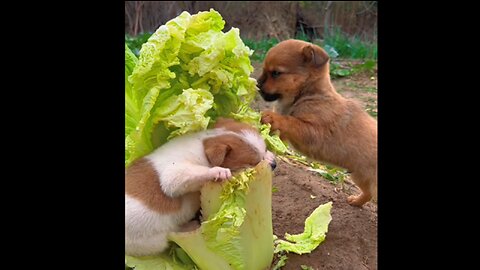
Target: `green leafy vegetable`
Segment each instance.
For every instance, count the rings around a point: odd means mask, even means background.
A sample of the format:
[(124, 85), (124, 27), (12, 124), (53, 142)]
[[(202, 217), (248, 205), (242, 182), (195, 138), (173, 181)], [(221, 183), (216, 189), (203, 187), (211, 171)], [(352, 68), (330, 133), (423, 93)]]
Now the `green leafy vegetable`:
[[(252, 123), (260, 129), (260, 114), (252, 110), (249, 106), (256, 93), (256, 80), (249, 77), (253, 70), (249, 57), (253, 52), (241, 41), (238, 28), (232, 28), (226, 33), (222, 32), (225, 22), (217, 11), (212, 9), (207, 12), (200, 12), (192, 16), (186, 11), (158, 28), (142, 46), (138, 60), (126, 45), (125, 56), (125, 74), (126, 78), (125, 89), (125, 167), (134, 160), (149, 153), (173, 137), (205, 129), (219, 117), (231, 117)], [(276, 152), (285, 151), (285, 147), (278, 137), (262, 132), (262, 136), (267, 139), (267, 145)]]
[(192, 232), (180, 233), (170, 233), (169, 238), (181, 247), (192, 259), (199, 268), (207, 270), (212, 269), (224, 270), (237, 269), (265, 269), (270, 265), (273, 258), (273, 244), (272, 237), (273, 233), (271, 215), (271, 171), (268, 163), (264, 161), (254, 168), (242, 172), (223, 184), (215, 183), (207, 183), (201, 190), (201, 202), (202, 214), (205, 220), (199, 229)]
[(349, 176), (345, 169), (329, 165), (325, 165), (314, 161), (309, 160), (308, 158), (294, 151), (289, 151), (289, 153), (284, 155), (284, 157), (308, 167), (307, 170), (317, 173), (323, 177), (327, 180), (334, 183), (341, 183)]
[(275, 240), (276, 247), (275, 248), (275, 253), (284, 251), (289, 252), (293, 252), (299, 254), (309, 253), (317, 247), (325, 239), (329, 224), (332, 218), (331, 219), (330, 211), (332, 207), (332, 202), (329, 202), (316, 208), (306, 220), (305, 223), (304, 232), (296, 235), (285, 234), (285, 239), (289, 241), (279, 239)]
[(270, 124), (263, 124), (260, 129), (260, 130), (262, 137), (266, 140), (266, 144), (268, 148), (277, 154), (286, 154), (290, 152), (287, 147), (279, 137), (277, 134), (271, 135), (270, 134), (270, 128), (271, 128)]
[(279, 260), (276, 264), (272, 269), (272, 270), (276, 270), (280, 269), (287, 264), (286, 263), (286, 262), (288, 258), (286, 255), (281, 255), (283, 256), (280, 256)]

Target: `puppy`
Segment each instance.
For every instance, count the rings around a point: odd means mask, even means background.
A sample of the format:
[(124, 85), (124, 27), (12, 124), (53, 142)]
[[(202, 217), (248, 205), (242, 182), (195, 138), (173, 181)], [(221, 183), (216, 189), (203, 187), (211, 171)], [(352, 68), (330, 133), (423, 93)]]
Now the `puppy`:
[(319, 46), (299, 40), (285, 40), (269, 50), (264, 61), (263, 73), (258, 80), (259, 91), (265, 101), (277, 101), (278, 113), (270, 111), (262, 111), (262, 122), (271, 124), (271, 131), (279, 130), (281, 138), (288, 141), (296, 149), (310, 158), (348, 169), (354, 182), (361, 190), (361, 194), (349, 196), (347, 200), (351, 205), (360, 206), (369, 201), (372, 197), (376, 198), (377, 188), (377, 122), (369, 115), (354, 101), (343, 97), (337, 93), (330, 81), (328, 54)]
[(143, 256), (159, 254), (167, 248), (168, 244), (167, 236), (169, 232), (178, 231), (191, 231), (200, 225), (191, 222), (200, 208), (200, 190), (203, 184), (210, 180), (219, 181), (229, 179), (234, 171), (254, 166), (264, 159), (268, 160), (274, 169), (275, 159), (273, 154), (267, 150), (264, 141), (258, 132), (249, 125), (228, 119), (219, 119), (213, 129), (174, 138), (150, 154), (134, 162), (126, 169), (125, 176), (125, 254), (133, 256)]

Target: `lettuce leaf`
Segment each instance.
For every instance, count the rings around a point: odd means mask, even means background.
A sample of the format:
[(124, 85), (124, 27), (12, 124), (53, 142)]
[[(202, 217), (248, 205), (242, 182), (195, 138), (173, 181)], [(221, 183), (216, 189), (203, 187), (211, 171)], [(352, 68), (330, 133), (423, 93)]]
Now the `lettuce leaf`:
[(272, 173), (268, 162), (264, 161), (252, 169), (248, 169), (237, 174), (231, 179), (223, 183), (209, 182), (201, 189), (201, 207), (204, 220), (200, 228), (192, 232), (178, 233), (171, 233), (168, 238), (175, 242), (186, 252), (199, 268), (207, 270), (214, 269), (222, 270), (245, 269), (267, 269), (271, 264), (273, 257), (273, 243), (272, 238), (273, 232), (271, 214), (271, 189)]
[(325, 238), (328, 231), (328, 226), (332, 218), (331, 219), (330, 211), (332, 207), (332, 202), (328, 202), (316, 208), (305, 221), (304, 232), (296, 235), (284, 234), (287, 241), (279, 239), (275, 240), (276, 247), (275, 248), (275, 253), (284, 251), (289, 252), (293, 252), (299, 254), (309, 253), (317, 247)]
[(203, 130), (207, 128), (210, 118), (205, 116), (206, 112), (210, 109), (213, 103), (213, 97), (210, 92), (202, 89), (191, 89), (191, 88), (183, 91), (181, 95), (172, 97), (167, 101), (165, 106), (156, 109), (153, 115), (153, 122), (157, 122), (161, 121), (165, 122), (166, 126), (171, 129), (175, 129), (167, 138), (167, 139), (193, 131)]
[(125, 106), (126, 114), (125, 112), (126, 117), (125, 122), (126, 120), (125, 127), (125, 137), (133, 131), (132, 129), (134, 128), (139, 119), (134, 117), (139, 115), (138, 111), (139, 107), (136, 101), (133, 97), (134, 95), (132, 90), (132, 86), (128, 79), (136, 65), (138, 61), (137, 57), (131, 51), (125, 43)]
[(275, 265), (272, 269), (272, 270), (276, 270), (280, 269), (284, 266), (286, 265), (286, 260), (287, 262), (288, 258), (286, 255), (281, 255), (279, 258), (278, 262)]
[(277, 134), (270, 135), (271, 124), (263, 124), (260, 128), (260, 132), (262, 136), (265, 140), (266, 142), (267, 148), (274, 152), (276, 154), (283, 155), (291, 152)]
[[(125, 107), (125, 167), (134, 160), (149, 153), (173, 137), (205, 129), (219, 117), (234, 117), (252, 122), (260, 129), (260, 114), (251, 110), (249, 106), (256, 94), (256, 80), (249, 77), (253, 69), (249, 57), (253, 52), (241, 41), (238, 28), (232, 28), (227, 33), (222, 32), (225, 22), (217, 11), (211, 9), (207, 12), (200, 12), (192, 16), (186, 11), (160, 27), (142, 46), (138, 60), (126, 46), (125, 61)], [(285, 152), (285, 147), (278, 137), (272, 136), (266, 132), (262, 132), (262, 136), (267, 139), (267, 145), (277, 153)]]
[(265, 140), (268, 149), (276, 154), (283, 155), (291, 152), (277, 134), (270, 134), (270, 130), (271, 126), (270, 124), (260, 124), (261, 113), (255, 111), (246, 105), (242, 105), (238, 111), (238, 112), (229, 114), (230, 117), (243, 122), (248, 123), (256, 127), (260, 131), (261, 135)]

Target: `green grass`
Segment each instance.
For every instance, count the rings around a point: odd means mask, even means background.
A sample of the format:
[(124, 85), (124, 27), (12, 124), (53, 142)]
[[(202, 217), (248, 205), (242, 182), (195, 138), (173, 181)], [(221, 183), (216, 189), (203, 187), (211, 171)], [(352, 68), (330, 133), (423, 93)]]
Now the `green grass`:
[[(315, 38), (312, 41), (304, 31), (300, 31), (295, 38), (301, 40), (314, 43), (324, 48), (330, 56), (332, 58), (363, 59), (368, 59), (377, 60), (377, 46), (376, 42), (363, 40), (358, 36), (354, 36), (350, 37), (344, 33), (338, 28), (337, 28), (324, 35), (323, 41)], [(244, 39), (245, 44), (250, 48), (254, 50), (254, 54), (252, 56), (252, 60), (263, 61), (267, 51), (279, 42), (278, 39), (270, 39), (254, 40), (248, 39)]]
[(334, 48), (337, 53), (339, 57), (343, 58), (360, 59), (377, 59), (377, 51), (378, 51), (376, 42), (366, 41), (357, 36), (350, 37), (343, 33), (340, 29), (337, 28), (324, 36), (323, 45), (327, 45)]
[(369, 113), (372, 117), (377, 118), (378, 112), (377, 106), (377, 102), (376, 98), (372, 98), (374, 97), (367, 99), (366, 109), (365, 109), (367, 113)]
[(251, 57), (252, 60), (259, 61), (263, 61), (265, 57), (265, 56), (269, 49), (279, 43), (278, 39), (272, 38), (270, 39), (265, 39), (258, 41), (253, 40), (249, 39), (243, 39), (244, 42), (246, 46), (255, 51)]
[(366, 107), (366, 112), (370, 114), (370, 115), (376, 119), (377, 119), (378, 113), (377, 108), (376, 106), (371, 104), (367, 104)]
[(367, 92), (376, 94), (377, 92), (377, 88), (375, 87), (366, 87), (365, 90)]
[(357, 73), (367, 73), (373, 76), (375, 72), (374, 72), (376, 61), (371, 59), (366, 59), (362, 63), (354, 65), (351, 64), (351, 63), (346, 66), (342, 66), (334, 61), (331, 62), (330, 67), (330, 74), (332, 78), (336, 78), (350, 76)]

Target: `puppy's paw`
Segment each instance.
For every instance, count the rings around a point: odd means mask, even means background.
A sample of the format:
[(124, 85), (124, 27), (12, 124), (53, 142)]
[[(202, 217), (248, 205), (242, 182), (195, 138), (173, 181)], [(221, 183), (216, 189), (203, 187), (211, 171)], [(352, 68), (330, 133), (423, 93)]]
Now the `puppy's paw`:
[(261, 123), (266, 124), (271, 124), (273, 121), (273, 114), (276, 114), (272, 111), (264, 110), (266, 111), (262, 111), (261, 122)]
[(371, 199), (367, 197), (369, 196), (365, 196), (365, 194), (361, 194), (359, 195), (352, 195), (347, 198), (347, 201), (350, 205), (359, 207), (361, 206), (370, 200)]
[(262, 114), (261, 119), (261, 123), (266, 124), (270, 124), (271, 126), (271, 131), (274, 131), (279, 129), (279, 127), (278, 114), (272, 111), (263, 111)]
[(230, 169), (221, 167), (213, 167), (209, 169), (209, 173), (210, 177), (214, 179), (214, 181), (222, 181), (231, 178), (232, 176)]

